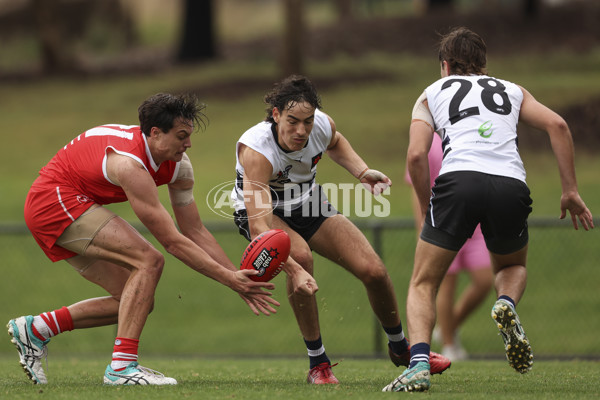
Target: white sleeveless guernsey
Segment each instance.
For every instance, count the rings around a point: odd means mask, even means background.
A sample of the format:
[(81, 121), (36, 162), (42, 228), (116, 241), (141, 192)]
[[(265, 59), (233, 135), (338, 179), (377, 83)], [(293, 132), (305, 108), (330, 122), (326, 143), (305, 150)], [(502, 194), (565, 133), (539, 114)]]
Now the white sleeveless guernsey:
[(442, 136), (444, 156), (440, 174), (455, 171), (474, 171), (515, 178), (525, 182), (526, 174), (517, 146), (517, 126), (523, 95), (521, 88), (510, 82), (483, 75), (475, 75), (465, 76), (453, 75), (438, 80), (426, 89), (428, 105), (435, 123), (435, 130)]
[(332, 131), (330, 122), (326, 114), (317, 109), (315, 109), (314, 124), (307, 143), (305, 147), (299, 151), (289, 152), (282, 149), (277, 142), (275, 133), (272, 129), (273, 123), (263, 121), (246, 131), (240, 138), (236, 145), (236, 185), (232, 192), (232, 198), (235, 210), (244, 209), (243, 188), (244, 167), (239, 162), (238, 153), (240, 144), (246, 145), (266, 157), (273, 167), (272, 175), (269, 182), (272, 192), (273, 208), (292, 210), (301, 206), (309, 197), (315, 184), (315, 177), (318, 163), (332, 140)]

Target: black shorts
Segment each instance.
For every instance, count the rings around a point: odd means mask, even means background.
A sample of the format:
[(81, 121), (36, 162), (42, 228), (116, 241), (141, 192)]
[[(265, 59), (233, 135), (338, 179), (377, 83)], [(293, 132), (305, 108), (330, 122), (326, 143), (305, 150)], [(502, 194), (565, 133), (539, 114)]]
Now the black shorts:
[[(279, 209), (273, 209), (273, 214), (278, 217), (303, 238), (307, 243), (326, 219), (339, 213), (328, 200), (320, 185), (316, 185), (308, 201), (301, 206), (293, 210), (286, 211)], [(234, 212), (234, 220), (239, 230), (240, 234), (250, 241), (251, 237), (248, 222), (247, 212), (244, 208)]]
[(471, 171), (458, 171), (444, 174), (436, 179), (422, 232), (420, 236), (423, 240), (443, 248), (458, 251), (467, 239), (471, 237), (478, 223), (480, 225), (489, 251), (499, 254), (507, 254), (520, 250), (528, 243), (528, 230), (527, 219), (532, 209), (529, 189), (525, 183), (517, 179)]

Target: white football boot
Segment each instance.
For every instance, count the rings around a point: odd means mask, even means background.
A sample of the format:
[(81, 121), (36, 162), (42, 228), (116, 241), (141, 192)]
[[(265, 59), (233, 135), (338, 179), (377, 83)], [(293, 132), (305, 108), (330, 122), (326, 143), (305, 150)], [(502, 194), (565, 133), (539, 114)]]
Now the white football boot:
[(141, 366), (136, 362), (131, 362), (123, 371), (114, 371), (109, 364), (105, 370), (104, 379), (104, 384), (111, 385), (175, 385), (178, 383), (174, 378), (166, 377), (161, 373)]

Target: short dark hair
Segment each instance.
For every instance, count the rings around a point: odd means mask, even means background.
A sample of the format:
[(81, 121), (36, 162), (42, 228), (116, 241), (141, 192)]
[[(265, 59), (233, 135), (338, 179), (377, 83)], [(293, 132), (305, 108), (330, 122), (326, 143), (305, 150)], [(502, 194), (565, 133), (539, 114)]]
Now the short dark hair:
[(205, 104), (199, 103), (197, 97), (191, 94), (185, 94), (175, 95), (167, 93), (158, 93), (145, 100), (138, 108), (138, 113), (141, 130), (146, 136), (150, 135), (151, 127), (158, 127), (162, 132), (167, 132), (173, 128), (175, 120), (180, 118), (186, 121), (191, 121), (195, 127), (200, 125), (205, 128), (207, 122), (207, 118), (203, 111), (206, 107)]
[(264, 102), (269, 106), (266, 110), (267, 114), (265, 121), (274, 123), (273, 114), (273, 110), (275, 107), (282, 111), (290, 108), (297, 103), (302, 102), (306, 102), (316, 109), (321, 109), (321, 100), (313, 83), (306, 77), (299, 75), (291, 75), (275, 85), (272, 91), (265, 95)]
[(468, 75), (472, 74), (479, 75), (483, 75), (487, 73), (486, 66), (486, 54), (487, 50), (486, 45), (482, 38), (476, 33), (464, 27), (457, 27), (447, 34), (441, 37), (439, 48), (439, 62), (446, 61), (449, 66), (451, 74), (460, 75)]

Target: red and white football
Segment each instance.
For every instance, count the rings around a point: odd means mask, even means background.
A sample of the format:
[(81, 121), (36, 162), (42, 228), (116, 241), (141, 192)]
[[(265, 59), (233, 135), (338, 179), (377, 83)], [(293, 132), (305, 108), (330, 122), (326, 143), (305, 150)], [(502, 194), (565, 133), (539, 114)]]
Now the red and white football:
[(289, 256), (291, 244), (288, 234), (284, 231), (279, 229), (273, 229), (264, 232), (257, 236), (247, 247), (241, 260), (240, 269), (254, 269), (260, 272), (257, 275), (249, 276), (251, 280), (259, 282), (268, 282), (278, 275)]

